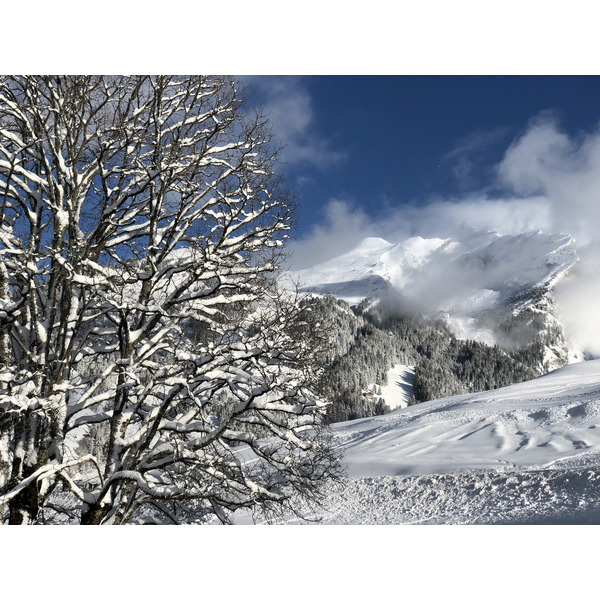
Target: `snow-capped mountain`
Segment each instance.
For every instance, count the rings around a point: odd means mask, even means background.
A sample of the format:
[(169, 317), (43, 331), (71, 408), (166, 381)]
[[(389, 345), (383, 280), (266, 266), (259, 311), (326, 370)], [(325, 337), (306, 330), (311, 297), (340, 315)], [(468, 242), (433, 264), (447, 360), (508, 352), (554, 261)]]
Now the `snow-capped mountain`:
[[(287, 272), (286, 281), (297, 282), (300, 291), (332, 295), (354, 305), (369, 297), (384, 299), (404, 312), (413, 312), (445, 319), (458, 337), (493, 343), (500, 342), (499, 325), (525, 312), (535, 313), (548, 329), (562, 327), (556, 319), (552, 289), (578, 260), (574, 239), (570, 235), (533, 232), (517, 235), (501, 235), (495, 232), (480, 232), (460, 240), (413, 237), (395, 244), (379, 238), (367, 238), (347, 253), (306, 269)], [(551, 347), (559, 342), (548, 343), (550, 368), (565, 363), (567, 347)], [(507, 345), (515, 341), (506, 339)]]
[[(290, 278), (299, 282), (301, 290), (322, 294), (330, 294), (354, 304), (375, 293), (391, 286), (409, 300), (447, 311), (468, 311), (493, 307), (533, 288), (550, 289), (578, 259), (573, 238), (569, 235), (536, 233), (500, 236), (497, 232), (478, 233), (460, 241), (448, 239), (413, 237), (394, 245), (380, 238), (367, 238), (350, 251), (340, 256), (306, 269), (288, 272)], [(434, 295), (430, 298), (420, 299), (424, 291)]]

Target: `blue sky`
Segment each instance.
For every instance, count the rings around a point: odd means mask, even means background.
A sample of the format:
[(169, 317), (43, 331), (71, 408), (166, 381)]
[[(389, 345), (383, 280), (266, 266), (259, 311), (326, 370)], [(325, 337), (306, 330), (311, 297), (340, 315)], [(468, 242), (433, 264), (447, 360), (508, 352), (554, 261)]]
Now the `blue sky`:
[[(275, 134), (285, 146), (282, 157), (287, 163), (288, 183), (299, 192), (300, 203), (298, 240), (308, 244), (297, 246), (299, 262), (329, 234), (331, 252), (352, 243), (361, 230), (391, 238), (390, 222), (401, 220), (404, 224), (396, 229), (397, 238), (416, 233), (435, 233), (434, 206), (466, 207), (470, 202), (474, 211), (486, 212), (480, 203), (485, 200), (491, 216), (505, 203), (521, 198), (520, 207), (534, 207), (547, 192), (515, 181), (517, 165), (503, 178), (501, 164), (507, 172), (506, 158), (531, 136), (546, 134), (537, 147), (537, 156), (529, 156), (533, 172), (518, 176), (536, 179), (534, 164), (550, 160), (540, 148), (554, 148), (572, 169), (586, 159), (589, 163), (584, 176), (596, 163), (583, 146), (597, 133), (600, 120), (600, 76), (363, 76), (263, 76), (246, 78), (251, 102), (262, 104), (270, 115)], [(422, 228), (423, 215), (429, 214), (426, 228)], [(558, 148), (552, 137), (559, 137)], [(554, 205), (565, 201), (554, 198)]]
[(600, 340), (600, 320), (597, 309), (600, 287), (600, 76), (305, 76), (283, 77), (246, 77), (251, 101), (262, 103), (271, 117), (274, 132), (285, 145), (282, 157), (288, 164), (288, 183), (298, 191), (300, 202), (299, 227), (288, 247), (292, 254), (287, 266), (299, 270), (341, 254), (370, 236), (381, 237), (393, 243), (415, 235), (459, 240), (481, 229), (512, 235), (533, 231), (574, 235), (580, 260), (576, 276), (563, 281), (555, 291), (563, 321), (576, 339)]

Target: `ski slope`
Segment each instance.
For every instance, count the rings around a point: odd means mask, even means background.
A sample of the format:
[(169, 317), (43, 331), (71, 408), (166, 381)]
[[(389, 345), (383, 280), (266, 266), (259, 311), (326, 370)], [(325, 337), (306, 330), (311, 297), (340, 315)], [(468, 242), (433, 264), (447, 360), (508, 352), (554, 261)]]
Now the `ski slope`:
[(406, 408), (412, 398), (415, 375), (415, 368), (409, 366), (398, 364), (391, 368), (387, 373), (387, 384), (380, 386), (379, 396), (383, 397), (386, 403), (392, 410), (400, 408)]
[(548, 467), (558, 462), (578, 460), (578, 465), (590, 461), (594, 465), (600, 456), (600, 360), (570, 365), (534, 380), (491, 391), (435, 400), (384, 415), (333, 425), (337, 446), (344, 451), (350, 476), (410, 475), (453, 472), (457, 470), (505, 467)]
[(343, 487), (330, 489), (324, 509), (305, 513), (323, 524), (470, 523), (505, 523), (516, 524), (539, 523), (600, 523), (600, 360), (566, 366), (534, 380), (487, 392), (439, 399), (376, 417), (335, 424), (333, 430), (335, 445), (343, 452), (348, 478)]

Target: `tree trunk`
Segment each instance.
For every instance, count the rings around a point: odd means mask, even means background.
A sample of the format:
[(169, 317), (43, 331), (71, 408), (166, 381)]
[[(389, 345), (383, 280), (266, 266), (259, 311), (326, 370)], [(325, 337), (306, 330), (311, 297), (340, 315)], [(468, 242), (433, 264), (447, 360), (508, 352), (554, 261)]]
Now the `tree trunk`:
[(9, 501), (9, 525), (23, 525), (32, 524), (36, 522), (38, 515), (39, 508), (38, 501), (38, 495), (36, 482), (32, 482)]
[(80, 525), (97, 525), (102, 524), (102, 521), (108, 512), (109, 508), (108, 506), (95, 504), (96, 505), (85, 505), (82, 511)]

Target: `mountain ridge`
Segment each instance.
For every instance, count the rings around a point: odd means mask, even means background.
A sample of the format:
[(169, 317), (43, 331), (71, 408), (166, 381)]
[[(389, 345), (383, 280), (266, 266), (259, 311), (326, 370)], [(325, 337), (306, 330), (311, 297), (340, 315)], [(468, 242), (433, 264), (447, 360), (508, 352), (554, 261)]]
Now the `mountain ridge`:
[[(287, 271), (287, 278), (298, 282), (300, 291), (319, 293), (326, 286), (327, 292), (351, 304), (360, 302), (371, 294), (370, 280), (377, 277), (390, 284), (399, 291), (403, 291), (421, 280), (423, 273), (417, 273), (429, 264), (428, 271), (434, 266), (452, 266), (452, 276), (479, 274), (478, 280), (489, 289), (497, 291), (503, 288), (513, 291), (522, 288), (544, 285), (551, 286), (578, 260), (574, 238), (567, 234), (549, 234), (540, 231), (514, 235), (501, 235), (496, 232), (479, 232), (459, 241), (449, 238), (425, 238), (415, 236), (393, 244), (381, 238), (367, 237), (348, 251), (338, 256), (304, 269)], [(356, 283), (357, 296), (344, 296), (342, 288), (350, 282)], [(360, 291), (360, 281), (365, 283), (364, 289)]]
[(285, 273), (286, 283), (296, 281), (300, 292), (321, 295), (331, 295), (355, 307), (370, 298), (372, 303), (385, 303), (392, 310), (444, 320), (457, 337), (514, 347), (521, 333), (513, 322), (521, 327), (530, 320), (535, 326), (527, 341), (535, 334), (552, 339), (546, 342), (548, 370), (569, 363), (569, 349), (564, 338), (564, 328), (557, 315), (553, 289), (562, 278), (567, 276), (579, 259), (574, 238), (568, 234), (534, 231), (513, 235), (505, 235), (492, 231), (480, 231), (460, 239), (411, 237), (394, 244), (378, 237), (367, 237), (347, 252), (311, 267)]

